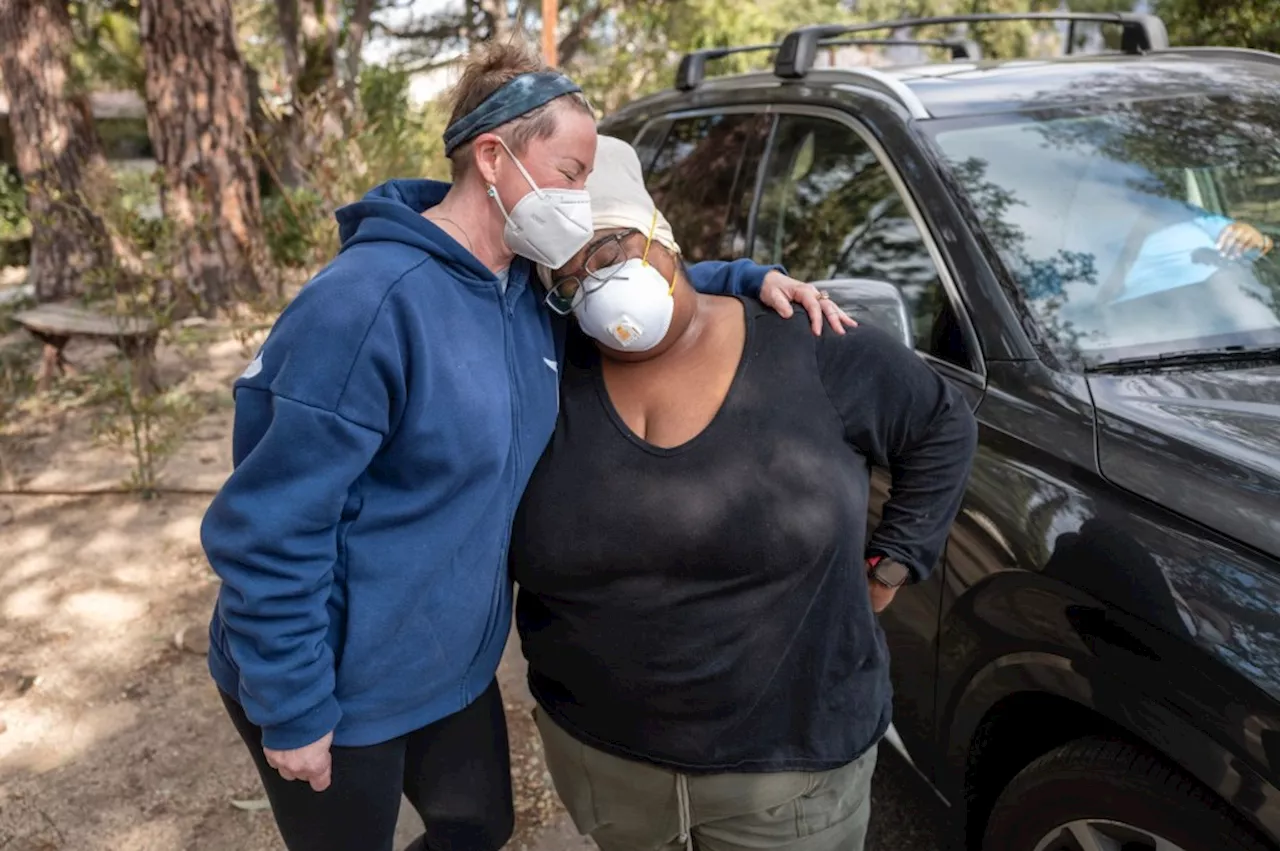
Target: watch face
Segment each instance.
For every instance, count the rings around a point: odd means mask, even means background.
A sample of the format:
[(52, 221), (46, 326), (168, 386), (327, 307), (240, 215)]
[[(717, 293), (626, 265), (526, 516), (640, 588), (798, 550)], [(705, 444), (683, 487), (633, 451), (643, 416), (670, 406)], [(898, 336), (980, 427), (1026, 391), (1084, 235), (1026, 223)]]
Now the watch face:
[(909, 576), (909, 569), (902, 563), (883, 558), (876, 566), (872, 575), (880, 583), (891, 588), (897, 588), (904, 584)]

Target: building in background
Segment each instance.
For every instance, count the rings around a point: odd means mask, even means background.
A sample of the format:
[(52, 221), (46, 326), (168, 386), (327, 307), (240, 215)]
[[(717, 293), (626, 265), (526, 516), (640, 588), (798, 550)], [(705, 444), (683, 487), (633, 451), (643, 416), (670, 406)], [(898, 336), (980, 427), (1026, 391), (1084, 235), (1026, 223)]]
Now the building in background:
[[(155, 163), (146, 121), (146, 105), (141, 96), (134, 91), (106, 91), (90, 93), (90, 105), (106, 158), (114, 163), (142, 166)], [(12, 133), (9, 124), (9, 103), (4, 95), (0, 93), (0, 163), (13, 168), (15, 162)]]

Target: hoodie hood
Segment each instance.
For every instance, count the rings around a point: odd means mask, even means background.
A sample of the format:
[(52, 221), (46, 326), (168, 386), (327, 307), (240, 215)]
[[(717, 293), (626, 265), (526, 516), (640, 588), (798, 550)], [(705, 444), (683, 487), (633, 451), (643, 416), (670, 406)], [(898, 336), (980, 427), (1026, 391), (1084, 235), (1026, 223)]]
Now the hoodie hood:
[(451, 184), (427, 179), (399, 179), (386, 182), (371, 190), (359, 201), (336, 210), (342, 252), (362, 243), (390, 242), (414, 248), (430, 256), (457, 278), (478, 282), (491, 283), (497, 279), (466, 247), (462, 245), (421, 214), (442, 202)]

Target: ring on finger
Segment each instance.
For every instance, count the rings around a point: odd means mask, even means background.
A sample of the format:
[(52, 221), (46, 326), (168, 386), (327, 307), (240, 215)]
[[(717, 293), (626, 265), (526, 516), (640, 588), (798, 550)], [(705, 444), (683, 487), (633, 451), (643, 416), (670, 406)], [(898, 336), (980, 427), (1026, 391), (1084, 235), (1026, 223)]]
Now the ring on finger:
[(830, 297), (829, 292), (824, 290), (820, 290), (818, 296), (819, 300), (830, 301)]

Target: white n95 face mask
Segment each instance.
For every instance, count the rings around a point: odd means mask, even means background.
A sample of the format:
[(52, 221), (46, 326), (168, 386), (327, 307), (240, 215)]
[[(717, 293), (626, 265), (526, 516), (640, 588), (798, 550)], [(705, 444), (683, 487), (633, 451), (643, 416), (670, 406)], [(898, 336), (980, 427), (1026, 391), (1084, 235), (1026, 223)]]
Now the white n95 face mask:
[(604, 282), (599, 288), (589, 292), (573, 310), (580, 327), (588, 335), (611, 349), (627, 352), (643, 352), (652, 349), (662, 341), (670, 327), (674, 310), (673, 285), (667, 281), (659, 271), (642, 259), (636, 258), (596, 273)]
[(554, 189), (540, 189), (520, 162), (503, 141), (498, 139), (532, 189), (508, 213), (493, 184), (488, 187), (488, 195), (495, 200), (506, 221), (503, 241), (512, 252), (551, 269), (560, 268), (575, 256), (592, 238), (593, 228), (589, 194), (584, 190)]

